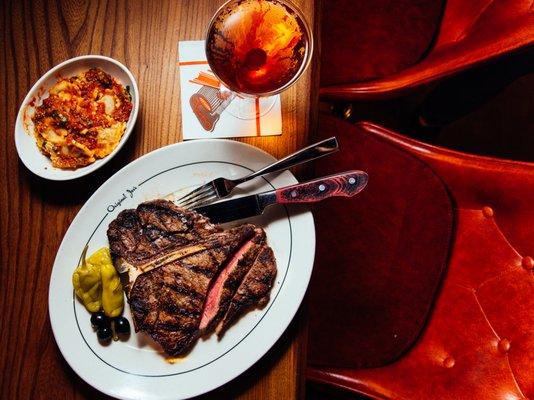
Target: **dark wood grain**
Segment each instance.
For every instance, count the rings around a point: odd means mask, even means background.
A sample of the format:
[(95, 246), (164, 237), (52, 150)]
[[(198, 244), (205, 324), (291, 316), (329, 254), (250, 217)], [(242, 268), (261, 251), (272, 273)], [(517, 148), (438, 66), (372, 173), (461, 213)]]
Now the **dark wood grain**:
[[(5, 140), (0, 148), (0, 239), (0, 336), (3, 342), (0, 348), (0, 398), (63, 399), (89, 399), (105, 397), (78, 378), (61, 356), (51, 330), (48, 314), (48, 288), (51, 271), (57, 249), (71, 221), (87, 199), (112, 174), (132, 160), (150, 151), (181, 140), (181, 128), (179, 78), (176, 64), (178, 40), (202, 39), (208, 20), (222, 2), (217, 0), (179, 1), (14, 1), (2, 1), (0, 20), (0, 125)], [(13, 132), (17, 111), (26, 93), (37, 79), (51, 67), (66, 59), (82, 54), (103, 54), (117, 59), (129, 67), (138, 80), (141, 103), (136, 127), (128, 143), (115, 158), (94, 174), (70, 183), (49, 182), (33, 175), (20, 163), (15, 150)], [(210, 398), (279, 399), (298, 398), (301, 394), (304, 333), (302, 318), (297, 317), (280, 340), (262, 360), (239, 378), (205, 397)], [(283, 94), (283, 135), (279, 137), (242, 139), (248, 143), (260, 147), (276, 157), (282, 157), (305, 145), (308, 140), (308, 128), (315, 115), (309, 112), (313, 90), (310, 69), (295, 86)], [(310, 20), (313, 15), (313, 0), (296, 0)]]

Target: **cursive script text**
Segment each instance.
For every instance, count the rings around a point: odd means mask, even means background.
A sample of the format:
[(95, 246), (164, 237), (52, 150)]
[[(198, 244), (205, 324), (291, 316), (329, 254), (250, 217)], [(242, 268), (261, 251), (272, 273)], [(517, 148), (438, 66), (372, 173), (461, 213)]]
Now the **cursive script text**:
[[(112, 212), (118, 208), (121, 207), (122, 203), (127, 199), (126, 193), (124, 192), (123, 192), (120, 198), (112, 204), (111, 204), (107, 206), (107, 210), (108, 212)], [(127, 194), (128, 192), (129, 198), (133, 198), (134, 192), (138, 189), (136, 188), (138, 187), (134, 186), (129, 189), (126, 189)]]

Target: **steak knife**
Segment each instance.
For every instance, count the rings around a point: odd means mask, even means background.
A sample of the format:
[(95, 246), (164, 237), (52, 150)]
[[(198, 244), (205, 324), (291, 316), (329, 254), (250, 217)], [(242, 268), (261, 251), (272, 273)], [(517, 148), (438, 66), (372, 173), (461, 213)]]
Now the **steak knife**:
[(368, 174), (362, 171), (353, 170), (320, 178), (302, 183), (285, 187), (279, 189), (233, 199), (195, 208), (196, 211), (208, 217), (212, 222), (221, 223), (261, 215), (266, 207), (275, 204), (289, 204), (318, 202), (330, 197), (338, 196), (351, 197), (357, 194), (368, 184)]

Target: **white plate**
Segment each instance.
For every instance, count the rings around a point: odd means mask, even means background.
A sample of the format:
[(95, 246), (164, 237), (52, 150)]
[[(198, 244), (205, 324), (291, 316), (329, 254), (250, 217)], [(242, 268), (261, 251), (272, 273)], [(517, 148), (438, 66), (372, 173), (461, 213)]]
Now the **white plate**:
[[(218, 176), (240, 177), (273, 161), (273, 157), (258, 149), (238, 142), (222, 140), (205, 140), (171, 145), (143, 156), (120, 170), (98, 189), (82, 208), (70, 226), (58, 251), (53, 268), (49, 290), (49, 305), (51, 324), (58, 345), (65, 359), (81, 378), (102, 392), (122, 399), (182, 399), (202, 394), (218, 387), (238, 376), (263, 356), (282, 334), (298, 309), (307, 288), (312, 269), (315, 249), (315, 233), (312, 215), (308, 212), (296, 213), (284, 207), (274, 206), (267, 209), (265, 215), (249, 220), (265, 228), (269, 244), (273, 249), (277, 260), (278, 272), (269, 303), (263, 309), (250, 312), (231, 328), (219, 342), (214, 334), (207, 340), (200, 340), (187, 356), (176, 364), (169, 364), (151, 339), (141, 333), (133, 333), (127, 341), (112, 342), (108, 347), (100, 345), (90, 325), (90, 315), (74, 296), (70, 277), (78, 261), (82, 250), (88, 242), (90, 253), (107, 244), (106, 228), (121, 210), (136, 207), (140, 202), (173, 194), (177, 196)], [(297, 183), (291, 172), (284, 173), (254, 180), (236, 196), (242, 195), (245, 191), (258, 192)], [(127, 306), (123, 315), (132, 320)]]
[[(108, 57), (97, 55), (86, 55), (67, 60), (52, 68), (37, 81), (26, 96), (19, 110), (15, 126), (15, 142), (18, 155), (25, 166), (31, 171), (37, 175), (47, 179), (63, 181), (78, 178), (88, 174), (103, 166), (120, 150), (130, 136), (136, 121), (139, 107), (139, 95), (136, 80), (130, 71), (118, 61)], [(122, 85), (130, 87), (133, 106), (124, 134), (116, 148), (107, 156), (87, 166), (72, 170), (61, 169), (53, 167), (50, 159), (41, 153), (37, 147), (33, 131), (34, 127), (31, 118), (36, 107), (40, 105), (44, 99), (48, 97), (48, 91), (57, 81), (59, 77), (71, 77), (87, 70), (92, 67), (97, 67), (103, 70), (119, 81)]]

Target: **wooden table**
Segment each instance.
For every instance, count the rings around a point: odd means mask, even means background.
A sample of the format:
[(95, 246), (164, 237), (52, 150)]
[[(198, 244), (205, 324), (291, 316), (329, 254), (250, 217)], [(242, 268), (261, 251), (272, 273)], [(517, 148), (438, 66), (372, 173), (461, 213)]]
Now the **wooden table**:
[[(172, 1), (21, 1), (3, 1), (0, 22), (2, 35), (0, 69), (0, 125), (5, 143), (0, 148), (0, 222), (1, 236), (0, 259), (0, 335), (2, 342), (0, 349), (0, 398), (92, 399), (105, 397), (77, 377), (60, 354), (52, 333), (48, 313), (48, 286), (55, 254), (70, 223), (83, 204), (102, 183), (124, 165), (147, 152), (181, 140), (180, 92), (177, 65), (178, 40), (201, 39), (210, 18), (222, 2), (218, 0)], [(14, 145), (13, 132), (17, 111), (26, 93), (37, 79), (49, 69), (63, 60), (83, 54), (103, 54), (122, 61), (137, 78), (141, 99), (140, 112), (134, 132), (128, 143), (112, 161), (90, 176), (67, 183), (45, 181), (30, 173), (19, 160)], [(260, 362), (234, 381), (204, 397), (209, 398), (291, 399), (303, 396), (303, 365), (305, 334), (300, 312), (283, 336)], [(309, 111), (314, 94), (311, 67), (296, 85), (282, 95), (284, 134), (280, 137), (244, 139), (248, 143), (260, 147), (276, 157), (284, 156), (307, 143), (309, 126), (313, 125)], [(296, 0), (311, 21), (313, 17), (313, 0)]]

